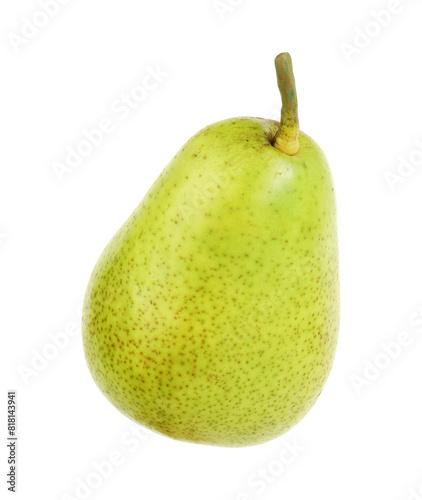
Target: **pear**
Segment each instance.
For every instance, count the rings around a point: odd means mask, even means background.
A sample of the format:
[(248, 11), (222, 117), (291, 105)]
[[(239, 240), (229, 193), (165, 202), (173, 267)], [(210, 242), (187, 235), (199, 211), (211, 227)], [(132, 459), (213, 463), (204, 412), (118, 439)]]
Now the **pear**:
[(84, 349), (88, 367), (97, 385), (114, 406), (132, 420), (152, 430), (175, 439), (204, 444), (235, 447), (260, 444), (283, 434), (303, 418), (317, 400), (332, 366), (339, 328), (339, 291), (336, 207), (332, 176), (325, 155), (310, 137), (299, 131), (296, 92), (290, 55), (282, 52), (276, 59), (278, 83), (282, 98), (281, 121), (246, 117), (225, 120), (206, 127), (190, 139), (174, 157), (155, 182), (143, 200), (105, 248), (94, 269), (85, 296), (82, 322)]

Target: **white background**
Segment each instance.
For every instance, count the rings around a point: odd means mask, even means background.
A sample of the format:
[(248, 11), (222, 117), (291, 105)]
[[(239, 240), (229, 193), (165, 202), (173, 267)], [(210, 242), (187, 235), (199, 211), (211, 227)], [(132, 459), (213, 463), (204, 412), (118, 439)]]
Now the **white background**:
[[(13, 388), (18, 393), (19, 433), (18, 498), (32, 500), (82, 498), (241, 500), (251, 499), (400, 500), (422, 498), (422, 362), (422, 244), (422, 144), (421, 1), (404, 0), (398, 4), (372, 0), (332, 1), (221, 0), (219, 10), (213, 0), (145, 1), (70, 0), (28, 38), (18, 41), (26, 24), (24, 18), (45, 22), (38, 0), (2, 1), (0, 9), (1, 92), (0, 211), (2, 417), (2, 495), (6, 490), (6, 393)], [(129, 439), (127, 434), (137, 428), (114, 408), (96, 388), (84, 363), (80, 331), (72, 332), (72, 322), (79, 328), (81, 303), (90, 273), (104, 246), (130, 214), (175, 152), (200, 128), (220, 119), (243, 115), (278, 118), (280, 102), (272, 60), (281, 51), (289, 51), (293, 58), (298, 92), (301, 129), (318, 141), (330, 161), (337, 191), (341, 267), (342, 315), (339, 346), (333, 371), (319, 401), (302, 422), (284, 436), (266, 444), (249, 448), (229, 449), (182, 443), (153, 434)], [(83, 131), (95, 128), (107, 116), (115, 129), (78, 166), (58, 178), (52, 162), (64, 162), (68, 146), (75, 147), (83, 138)], [(142, 82), (150, 67), (168, 74), (125, 119), (111, 109), (113, 103)], [(95, 465), (109, 460), (110, 454), (121, 459), (106, 479), (95, 475)], [(386, 345), (403, 338), (407, 331), (408, 344), (392, 359), (383, 353)], [(287, 445), (297, 448), (295, 459), (285, 466), (278, 460)], [(51, 347), (53, 334), (63, 342), (59, 352)], [(393, 13), (374, 20), (377, 12), (390, 8)], [(96, 486), (90, 491), (77, 486), (87, 481)], [(365, 369), (372, 362), (383, 368)], [(40, 361), (43, 352), (53, 359)]]

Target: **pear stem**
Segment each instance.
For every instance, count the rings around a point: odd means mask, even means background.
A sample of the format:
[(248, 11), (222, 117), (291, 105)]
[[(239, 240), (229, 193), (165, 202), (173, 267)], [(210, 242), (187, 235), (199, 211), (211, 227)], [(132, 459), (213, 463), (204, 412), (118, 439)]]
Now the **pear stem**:
[(277, 81), (282, 100), (281, 118), (279, 128), (273, 139), (273, 146), (282, 152), (291, 156), (297, 153), (299, 149), (299, 128), (298, 109), (296, 89), (291, 57), (289, 53), (281, 53), (276, 57), (275, 62), (277, 77)]

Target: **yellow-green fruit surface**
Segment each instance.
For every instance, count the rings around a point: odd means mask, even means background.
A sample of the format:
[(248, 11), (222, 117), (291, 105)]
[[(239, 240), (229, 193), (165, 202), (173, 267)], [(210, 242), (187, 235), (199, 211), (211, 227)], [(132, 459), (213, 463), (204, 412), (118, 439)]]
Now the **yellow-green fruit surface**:
[(176, 439), (220, 446), (246, 446), (265, 442), (284, 433), (299, 421), (314, 404), (322, 389), (332, 366), (336, 346), (339, 322), (339, 294), (336, 207), (331, 173), (325, 155), (310, 137), (300, 132), (298, 153), (290, 157), (272, 146), (271, 141), (277, 130), (278, 122), (255, 118), (235, 118), (216, 123), (203, 129), (187, 142), (161, 174), (143, 200), (105, 248), (93, 271), (85, 297), (82, 326), (85, 355), (94, 380), (105, 395), (122, 413), (142, 425)]

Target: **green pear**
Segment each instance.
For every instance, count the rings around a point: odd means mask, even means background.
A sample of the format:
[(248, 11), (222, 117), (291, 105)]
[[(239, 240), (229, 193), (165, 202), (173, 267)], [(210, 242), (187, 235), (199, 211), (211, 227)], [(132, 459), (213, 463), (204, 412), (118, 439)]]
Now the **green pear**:
[(89, 369), (97, 385), (118, 410), (134, 421), (161, 434), (183, 441), (222, 446), (245, 446), (259, 444), (283, 434), (303, 418), (319, 396), (332, 366), (337, 341), (339, 321), (339, 292), (336, 208), (332, 177), (325, 155), (310, 137), (299, 131), (296, 92), (290, 56), (285, 52), (276, 58), (278, 82), (283, 104), (280, 123), (267, 119), (243, 117), (225, 120), (206, 127), (190, 139), (174, 157), (155, 182), (143, 200), (105, 248), (94, 269), (86, 293), (82, 319), (84, 349)]

